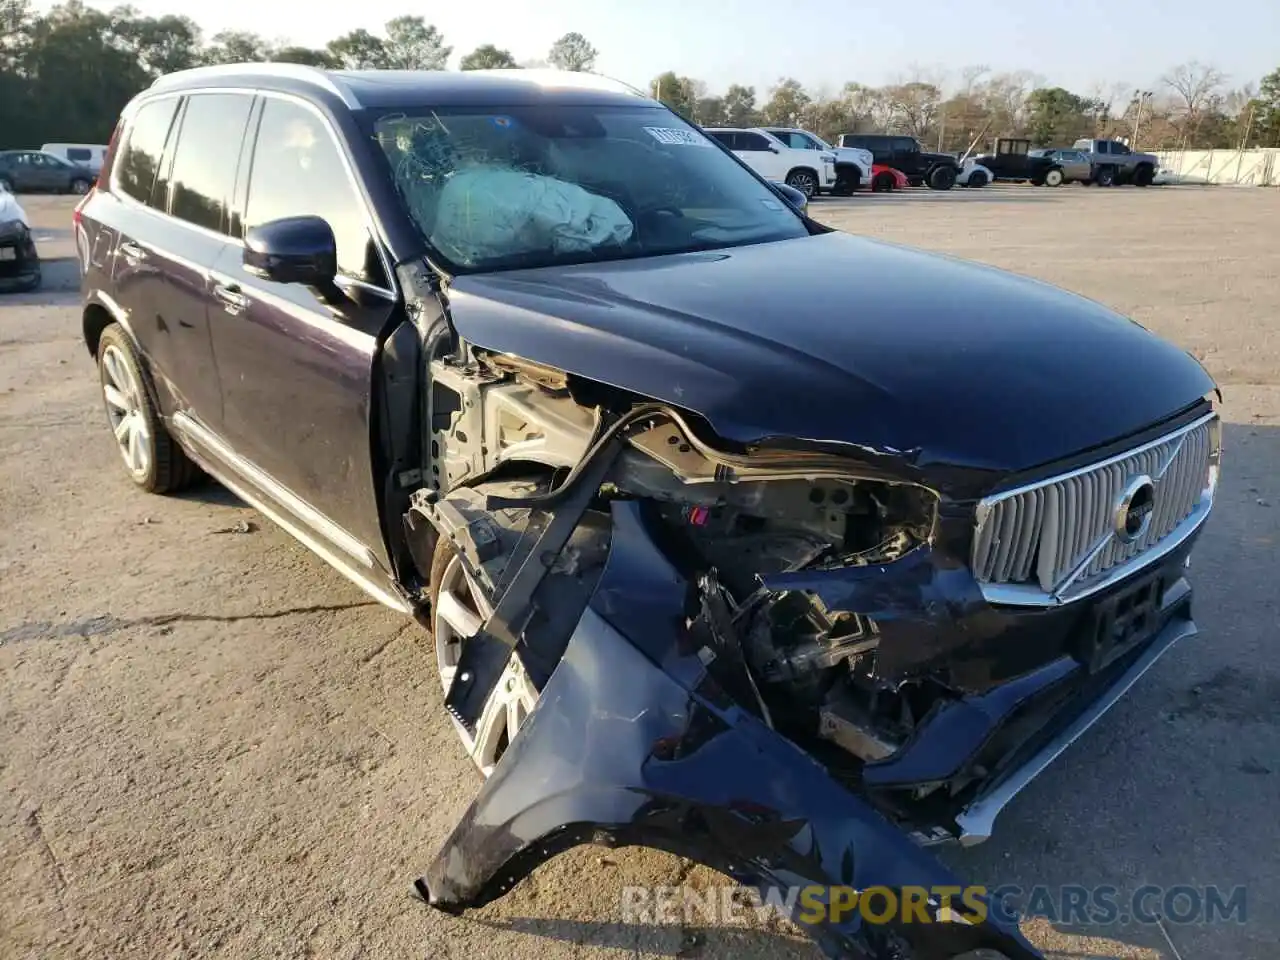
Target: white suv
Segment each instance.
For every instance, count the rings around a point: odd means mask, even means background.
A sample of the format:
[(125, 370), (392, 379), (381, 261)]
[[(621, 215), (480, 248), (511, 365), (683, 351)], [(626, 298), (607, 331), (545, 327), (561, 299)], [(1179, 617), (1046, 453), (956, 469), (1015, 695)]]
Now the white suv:
[(704, 132), (733, 152), (749, 166), (767, 179), (784, 183), (804, 193), (807, 198), (832, 189), (835, 183), (835, 155), (829, 151), (815, 151), (811, 149), (796, 149), (762, 128), (704, 128)]
[(793, 149), (825, 151), (835, 156), (835, 183), (831, 192), (837, 196), (849, 196), (863, 185), (870, 185), (872, 178), (873, 156), (870, 150), (853, 147), (833, 147), (820, 137), (812, 132), (798, 128), (768, 127), (763, 129)]

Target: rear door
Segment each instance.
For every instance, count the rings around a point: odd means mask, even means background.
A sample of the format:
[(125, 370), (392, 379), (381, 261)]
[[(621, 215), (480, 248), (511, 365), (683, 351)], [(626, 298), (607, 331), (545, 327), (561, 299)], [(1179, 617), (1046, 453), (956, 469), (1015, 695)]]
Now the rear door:
[[(241, 146), (254, 100), (250, 93), (195, 93), (184, 98), (167, 136), (164, 151), (152, 174), (148, 204), (121, 223), (115, 253), (114, 287), (131, 315), (134, 331), (150, 359), (153, 375), (161, 384), (166, 415), (181, 412), (216, 428), (221, 419), (221, 388), (214, 361), (209, 326), (210, 269), (228, 240), (229, 212)], [(162, 124), (168, 114), (161, 108), (153, 118), (143, 114), (154, 102), (141, 108), (135, 129), (144, 122)], [(134, 157), (126, 143), (125, 167)]]
[[(265, 95), (249, 142), (233, 219), (240, 227), (234, 240), (225, 243), (214, 267), (211, 329), (224, 400), (221, 433), (229, 445), (255, 468), (249, 478), (279, 505), (363, 567), (386, 563), (372, 463), (372, 376), (378, 336), (397, 307), (389, 263), (375, 235), (366, 199), (352, 175), (346, 151), (334, 131), (331, 119), (307, 103)], [(242, 230), (277, 219), (303, 215), (321, 216), (331, 225), (337, 242), (339, 285), (346, 294), (338, 303), (325, 303), (312, 288), (260, 279), (243, 269)]]

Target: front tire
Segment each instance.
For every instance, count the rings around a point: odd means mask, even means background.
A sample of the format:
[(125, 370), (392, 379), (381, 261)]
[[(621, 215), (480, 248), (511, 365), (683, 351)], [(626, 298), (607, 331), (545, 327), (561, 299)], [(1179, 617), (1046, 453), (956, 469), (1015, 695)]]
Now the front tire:
[(970, 177), (968, 181), (968, 186), (975, 189), (985, 187), (988, 182), (988, 178), (986, 174), (980, 171), (975, 171)]
[(817, 174), (813, 171), (802, 168), (798, 168), (789, 172), (784, 182), (789, 186), (802, 192), (808, 200), (817, 195), (819, 187)]
[(72, 194), (80, 196), (87, 194), (93, 183), (89, 180), (81, 178), (77, 178), (71, 182), (69, 189)]
[(946, 165), (938, 165), (928, 173), (926, 181), (930, 189), (945, 191), (950, 189), (956, 184), (957, 172), (953, 167)]
[[(467, 573), (462, 561), (448, 540), (437, 538), (428, 582), (432, 625), (432, 636), (437, 668), (443, 691), (447, 695), (466, 644), (480, 629), (493, 612), (492, 602)], [(485, 704), (472, 735), (454, 720), (455, 727), (467, 753), (485, 778), (490, 775), (522, 725), (533, 711), (539, 694), (525, 671), (518, 655), (513, 652), (507, 665)]]
[(1115, 181), (1115, 173), (1113, 168), (1109, 167), (1103, 167), (1096, 172), (1095, 179), (1095, 183), (1101, 187), (1109, 187), (1113, 185)]
[(1045, 186), (1052, 187), (1058, 187), (1063, 183), (1064, 177), (1063, 171), (1058, 168), (1053, 168), (1046, 172), (1043, 182)]
[(151, 385), (128, 336), (120, 325), (112, 323), (102, 332), (98, 347), (98, 363), (102, 393), (110, 427), (130, 480), (152, 494), (176, 492), (190, 485), (199, 475), (199, 470), (168, 432), (152, 398)]

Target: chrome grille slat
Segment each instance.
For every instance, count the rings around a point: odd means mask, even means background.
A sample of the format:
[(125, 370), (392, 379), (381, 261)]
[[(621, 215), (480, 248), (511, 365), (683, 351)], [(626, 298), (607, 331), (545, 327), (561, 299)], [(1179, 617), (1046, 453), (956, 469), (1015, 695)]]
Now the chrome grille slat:
[[(1158, 440), (1098, 464), (988, 498), (980, 506), (971, 564), (979, 584), (1012, 585), (1042, 591), (1051, 602), (1060, 602), (1059, 593), (1074, 594), (1121, 565), (1135, 562), (1212, 502), (1212, 490), (1205, 485), (1219, 454), (1219, 421), (1211, 414)], [(1125, 543), (1114, 532), (1118, 505), (1133, 479), (1146, 476), (1153, 480), (1155, 501), (1148, 529), (1135, 542)]]

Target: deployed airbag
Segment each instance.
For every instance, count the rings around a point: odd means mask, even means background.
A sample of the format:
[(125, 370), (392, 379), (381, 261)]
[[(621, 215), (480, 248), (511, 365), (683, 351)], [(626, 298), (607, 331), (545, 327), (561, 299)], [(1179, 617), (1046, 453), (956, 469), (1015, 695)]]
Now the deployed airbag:
[(449, 177), (441, 193), (431, 242), (458, 263), (474, 263), (534, 252), (568, 253), (588, 250), (607, 243), (622, 244), (632, 236), (634, 226), (617, 202), (562, 180), (523, 171), (484, 168), (461, 171)]

